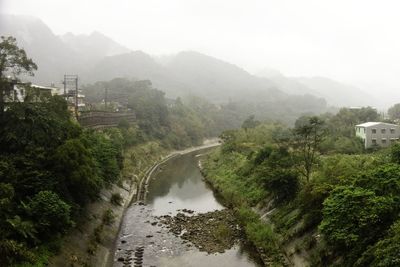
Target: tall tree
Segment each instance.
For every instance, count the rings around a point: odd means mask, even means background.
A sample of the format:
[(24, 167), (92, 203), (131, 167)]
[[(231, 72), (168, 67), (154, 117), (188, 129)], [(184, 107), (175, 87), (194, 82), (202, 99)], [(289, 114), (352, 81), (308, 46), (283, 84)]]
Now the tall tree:
[(324, 121), (315, 116), (311, 117), (302, 117), (297, 120), (295, 125), (294, 132), (295, 137), (294, 141), (294, 145), (297, 149), (300, 158), (301, 166), (300, 170), (302, 174), (306, 177), (307, 182), (309, 182), (310, 177), (312, 170), (317, 158), (318, 149), (320, 144), (324, 137), (326, 132), (324, 128)]
[(16, 38), (10, 36), (8, 37), (1, 36), (0, 49), (0, 113), (3, 113), (4, 109), (4, 93), (7, 86), (11, 86), (6, 75), (11, 75), (13, 80), (19, 81), (19, 75), (20, 75), (25, 73), (32, 76), (34, 75), (33, 71), (37, 69), (37, 65), (28, 57), (26, 53), (23, 49), (18, 47), (17, 43)]
[(250, 115), (242, 124), (242, 128), (244, 128), (246, 132), (248, 128), (254, 128), (260, 124), (260, 122), (255, 119), (255, 115)]
[(394, 105), (388, 109), (388, 114), (391, 120), (399, 120), (400, 118), (400, 103), (398, 103)]

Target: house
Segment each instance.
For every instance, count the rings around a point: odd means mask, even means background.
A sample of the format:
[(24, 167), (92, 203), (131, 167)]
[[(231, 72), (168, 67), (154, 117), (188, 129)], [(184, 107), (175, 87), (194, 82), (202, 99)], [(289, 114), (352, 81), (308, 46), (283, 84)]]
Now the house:
[(5, 103), (16, 102), (23, 102), (27, 100), (31, 102), (35, 102), (40, 101), (41, 96), (49, 96), (53, 95), (54, 87), (46, 87), (37, 85), (33, 85), (28, 83), (18, 83), (13, 81), (5, 85), (5, 89), (3, 95), (3, 100)]
[(399, 125), (381, 122), (367, 122), (365, 123), (359, 124), (355, 126), (356, 135), (362, 139), (363, 139), (365, 148), (369, 148), (375, 146), (386, 147), (399, 140), (400, 134), (400, 127)]

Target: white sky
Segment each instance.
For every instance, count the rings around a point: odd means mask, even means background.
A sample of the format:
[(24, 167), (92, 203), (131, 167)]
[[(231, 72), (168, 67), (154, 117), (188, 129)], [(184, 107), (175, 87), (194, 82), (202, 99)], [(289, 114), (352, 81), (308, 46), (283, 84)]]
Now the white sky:
[(185, 0), (79, 0), (0, 0), (0, 13), (33, 15), (41, 19), (58, 35), (66, 32), (87, 33), (97, 30), (126, 46), (134, 50), (141, 50), (154, 55), (175, 53), (184, 50), (195, 50), (230, 62), (240, 66), (251, 72), (256, 72), (265, 67), (277, 69), (288, 76), (324, 76), (339, 80), (361, 84), (368, 83), (386, 84), (387, 87), (400, 87), (399, 73), (400, 69), (400, 1), (380, 0)]

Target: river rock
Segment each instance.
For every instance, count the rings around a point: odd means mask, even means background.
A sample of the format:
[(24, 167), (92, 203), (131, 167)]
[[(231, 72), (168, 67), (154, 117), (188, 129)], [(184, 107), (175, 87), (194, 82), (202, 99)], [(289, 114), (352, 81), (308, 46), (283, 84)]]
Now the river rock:
[[(166, 225), (170, 232), (186, 241), (189, 241), (200, 250), (210, 253), (224, 252), (226, 250), (231, 248), (243, 235), (243, 234), (237, 223), (232, 210), (226, 209), (188, 216), (180, 212), (173, 217), (167, 215), (158, 217), (161, 223)], [(185, 208), (181, 211), (185, 212)]]

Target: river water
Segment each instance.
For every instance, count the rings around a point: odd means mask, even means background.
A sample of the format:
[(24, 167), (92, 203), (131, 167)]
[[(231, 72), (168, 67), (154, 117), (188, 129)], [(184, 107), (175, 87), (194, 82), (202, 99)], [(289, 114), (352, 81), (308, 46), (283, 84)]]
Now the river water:
[(199, 153), (204, 153), (204, 150), (179, 156), (172, 159), (160, 166), (151, 178), (145, 205), (134, 204), (130, 206), (126, 212), (119, 235), (114, 260), (114, 266), (126, 266), (195, 267), (221, 267), (225, 266), (236, 267), (246, 267), (261, 266), (260, 262), (252, 247), (241, 242), (223, 253), (210, 254), (200, 251), (189, 243), (185, 242), (168, 231), (154, 216), (175, 215), (182, 209), (188, 209), (200, 213), (223, 209), (224, 207), (205, 182), (197, 166)]

